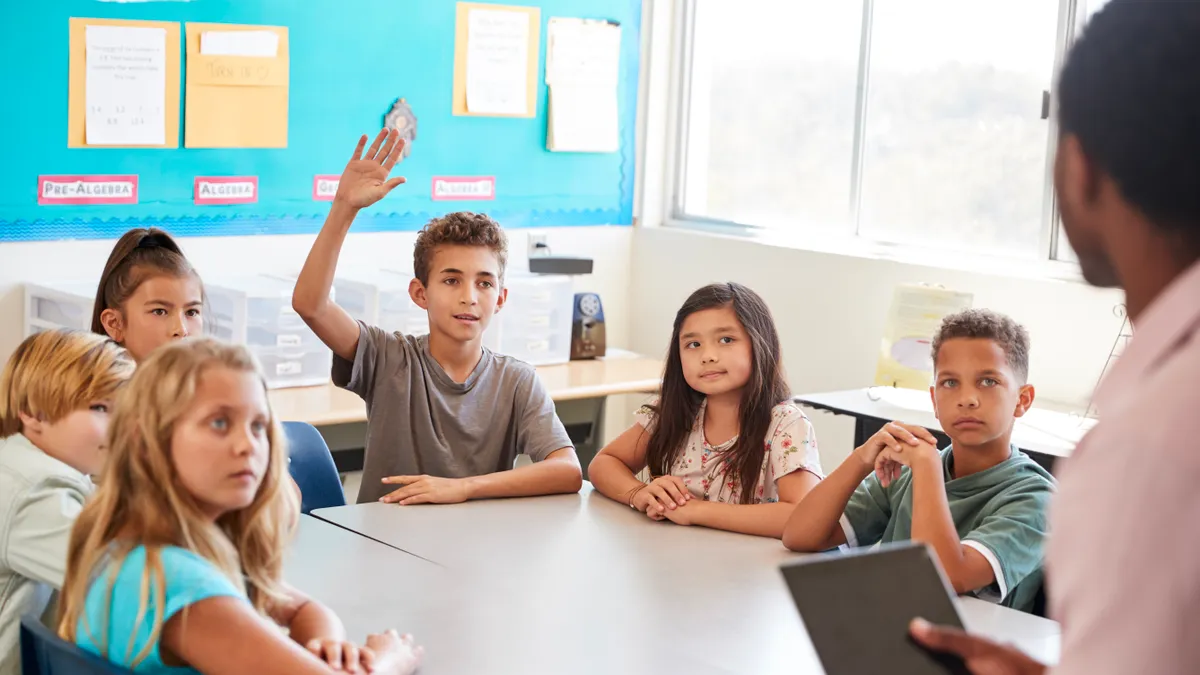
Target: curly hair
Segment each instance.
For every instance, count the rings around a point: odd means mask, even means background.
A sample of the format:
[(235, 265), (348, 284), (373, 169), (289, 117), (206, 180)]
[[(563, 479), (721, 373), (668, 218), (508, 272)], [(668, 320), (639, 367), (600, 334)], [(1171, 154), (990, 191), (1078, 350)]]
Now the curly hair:
[(963, 338), (991, 340), (1001, 347), (1005, 353), (1009, 365), (1021, 382), (1027, 381), (1030, 344), (1029, 333), (1025, 328), (1006, 315), (986, 309), (969, 309), (945, 317), (937, 333), (932, 340), (932, 355), (935, 366), (942, 345), (946, 340)]
[(414, 250), (414, 274), (422, 284), (427, 284), (433, 257), (438, 247), (445, 245), (454, 245), (484, 247), (495, 253), (499, 262), (499, 277), (503, 279), (507, 258), (507, 241), (499, 223), (485, 214), (462, 211), (451, 213), (431, 221), (418, 233)]

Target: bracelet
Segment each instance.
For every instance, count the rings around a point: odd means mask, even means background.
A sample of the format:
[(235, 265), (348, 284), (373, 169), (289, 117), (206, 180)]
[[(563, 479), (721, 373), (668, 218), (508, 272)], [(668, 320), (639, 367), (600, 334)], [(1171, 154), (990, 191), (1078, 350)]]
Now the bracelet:
[(629, 507), (636, 510), (636, 508), (633, 504), (633, 500), (636, 495), (642, 490), (649, 486), (643, 484), (638, 487), (631, 490), (627, 502)]

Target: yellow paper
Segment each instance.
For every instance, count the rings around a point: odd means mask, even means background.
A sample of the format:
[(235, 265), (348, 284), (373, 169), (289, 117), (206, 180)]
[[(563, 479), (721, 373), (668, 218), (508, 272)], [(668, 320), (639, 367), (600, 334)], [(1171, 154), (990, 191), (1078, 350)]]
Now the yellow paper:
[(257, 58), (253, 57), (197, 55), (189, 58), (189, 85), (234, 86), (264, 86), (287, 87), (289, 82), (288, 63), (277, 58)]
[[(459, 2), (457, 5), (456, 24), (455, 58), (452, 103), (452, 114), (458, 116), (478, 116), (530, 118), (536, 116), (536, 99), (538, 79), (538, 67), (540, 40), (540, 9), (535, 7), (526, 7), (464, 2)], [(527, 71), (525, 80), (526, 98), (525, 112), (516, 114), (494, 113), (473, 113), (468, 110), (467, 101), (467, 80), (470, 12), (475, 10), (512, 12), (525, 15), (529, 21), (528, 36), (528, 43), (526, 51)]]
[[(80, 18), (71, 18), (69, 24), (69, 54), (68, 147), (75, 148), (91, 147), (116, 148), (177, 148), (179, 133), (180, 59), (180, 28), (178, 23), (166, 22)], [(166, 30), (166, 76), (163, 107), (165, 140), (163, 144), (130, 146), (118, 145), (89, 146), (86, 137), (86, 31), (87, 25), (160, 28)]]
[(876, 385), (925, 390), (930, 386), (933, 375), (931, 343), (945, 316), (971, 307), (974, 298), (971, 294), (918, 284), (909, 284), (897, 286), (885, 327), (875, 381)]
[[(185, 27), (187, 58), (187, 87), (185, 105), (185, 146), (191, 148), (287, 148), (289, 80), (288, 30), (284, 27), (251, 25), (188, 23)], [(201, 54), (201, 34), (211, 31), (271, 31), (279, 37), (276, 57), (263, 57)]]

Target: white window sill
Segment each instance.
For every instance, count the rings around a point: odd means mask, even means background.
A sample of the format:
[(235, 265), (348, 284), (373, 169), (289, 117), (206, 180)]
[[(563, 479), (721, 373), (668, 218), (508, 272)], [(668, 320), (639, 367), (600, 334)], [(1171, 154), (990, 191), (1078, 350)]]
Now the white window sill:
[(1019, 279), (1084, 283), (1078, 264), (1070, 262), (1032, 259), (1006, 255), (990, 255), (956, 249), (886, 243), (865, 238), (815, 230), (798, 232), (742, 226), (726, 222), (673, 218), (665, 221), (662, 226), (677, 231), (691, 231), (718, 238), (753, 241), (768, 246), (945, 269)]

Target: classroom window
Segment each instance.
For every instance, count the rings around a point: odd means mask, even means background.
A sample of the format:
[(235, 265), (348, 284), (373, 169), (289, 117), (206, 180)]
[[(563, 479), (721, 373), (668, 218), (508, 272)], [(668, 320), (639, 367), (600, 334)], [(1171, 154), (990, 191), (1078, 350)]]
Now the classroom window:
[(676, 210), (691, 217), (775, 228), (847, 228), (850, 223), (851, 169), (854, 141), (856, 92), (863, 13), (861, 1), (704, 0), (688, 4), (691, 35), (681, 185)]
[(874, 3), (859, 224), (859, 233), (873, 239), (921, 245), (935, 245), (1034, 256), (1038, 252), (1043, 225), (1049, 123), (1042, 115), (1042, 93), (1050, 89), (1058, 31), (1058, 6), (1047, 0), (1009, 0), (994, 2), (951, 0), (887, 0)]
[[(1077, 0), (1074, 9), (1074, 28), (1071, 32), (1071, 42), (1076, 38), (1093, 15), (1111, 0)], [(1079, 263), (1074, 251), (1070, 246), (1061, 224), (1061, 219), (1056, 209), (1054, 223), (1056, 239), (1053, 255), (1055, 260), (1071, 263)]]
[(1091, 12), (1105, 0), (842, 0), (838, 2), (811, 0), (692, 0), (685, 4), (678, 168), (672, 220), (685, 224), (708, 221), (777, 231), (838, 232), (873, 242), (1048, 259), (1056, 248), (1057, 222), (1050, 187), (1052, 121), (1044, 115), (1043, 94), (1050, 91), (1070, 12)]

